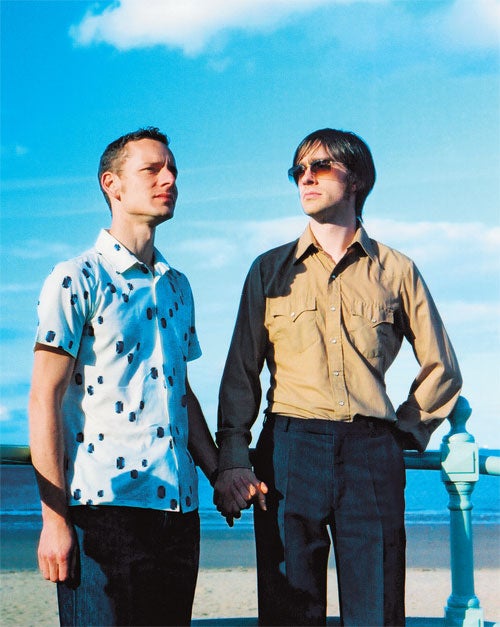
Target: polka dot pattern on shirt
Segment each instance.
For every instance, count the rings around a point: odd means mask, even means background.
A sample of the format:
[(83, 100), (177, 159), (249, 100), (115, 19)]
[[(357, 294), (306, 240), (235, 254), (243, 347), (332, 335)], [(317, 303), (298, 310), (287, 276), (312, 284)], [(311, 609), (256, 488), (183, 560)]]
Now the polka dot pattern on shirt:
[(37, 342), (61, 347), (75, 357), (74, 374), (64, 400), (65, 438), (69, 458), (68, 469), (71, 503), (107, 503), (188, 511), (197, 507), (197, 479), (193, 461), (187, 449), (188, 430), (187, 425), (186, 362), (200, 355), (194, 322), (192, 294), (185, 276), (170, 267), (156, 250), (154, 274), (107, 233), (102, 231), (95, 248), (72, 260), (59, 264), (46, 282), (40, 298)]

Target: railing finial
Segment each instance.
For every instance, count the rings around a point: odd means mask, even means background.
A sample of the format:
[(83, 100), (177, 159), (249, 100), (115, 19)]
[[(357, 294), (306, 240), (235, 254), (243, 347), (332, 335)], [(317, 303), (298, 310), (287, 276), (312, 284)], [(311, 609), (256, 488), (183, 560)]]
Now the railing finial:
[(450, 441), (475, 442), (474, 436), (467, 431), (466, 424), (472, 413), (472, 410), (469, 403), (465, 397), (459, 396), (457, 402), (448, 419), (451, 426), (449, 433), (443, 437), (443, 443), (449, 443)]

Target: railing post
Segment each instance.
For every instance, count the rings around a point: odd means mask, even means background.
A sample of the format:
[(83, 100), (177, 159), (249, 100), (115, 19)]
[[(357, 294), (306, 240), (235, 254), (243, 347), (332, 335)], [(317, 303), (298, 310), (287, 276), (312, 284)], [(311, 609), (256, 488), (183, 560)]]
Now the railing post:
[(483, 611), (474, 592), (474, 579), (473, 546), (471, 515), (472, 506), (471, 495), (479, 476), (479, 458), (478, 447), (472, 435), (467, 432), (465, 425), (471, 414), (471, 409), (466, 399), (461, 396), (449, 418), (451, 425), (450, 432), (443, 438), (441, 449), (441, 475), (449, 495), (448, 509), (450, 510), (450, 544), (452, 591), (445, 608), (445, 626), (450, 627), (483, 627)]

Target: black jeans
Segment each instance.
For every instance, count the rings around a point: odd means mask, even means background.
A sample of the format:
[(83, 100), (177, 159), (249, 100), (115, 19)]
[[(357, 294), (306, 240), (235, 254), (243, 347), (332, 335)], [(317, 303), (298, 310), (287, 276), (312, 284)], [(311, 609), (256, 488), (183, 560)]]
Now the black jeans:
[(382, 421), (361, 419), (351, 424), (313, 419), (304, 420), (277, 416), (267, 420), (258, 442), (255, 457), (255, 473), (271, 488), (267, 498), (268, 508), (265, 513), (254, 507), (258, 576), (259, 620), (261, 625), (326, 625), (326, 582), (331, 533), (335, 553), (342, 626), (361, 627), (401, 626), (405, 623), (404, 608), (405, 555), (404, 502), (405, 472), (402, 449), (397, 443), (389, 424)]
[(71, 516), (77, 534), (79, 547), (79, 571), (76, 581), (66, 584), (58, 584), (58, 596), (60, 623), (65, 626), (160, 625), (189, 625), (199, 564), (199, 516), (197, 511), (184, 514), (148, 509), (108, 506), (77, 506), (70, 508)]

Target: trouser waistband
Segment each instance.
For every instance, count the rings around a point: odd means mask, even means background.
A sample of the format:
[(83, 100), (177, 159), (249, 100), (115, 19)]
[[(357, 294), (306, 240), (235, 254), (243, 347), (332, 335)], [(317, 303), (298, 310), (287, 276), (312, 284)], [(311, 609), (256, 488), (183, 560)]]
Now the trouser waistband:
[(351, 422), (312, 418), (299, 418), (270, 413), (266, 415), (264, 423), (265, 427), (278, 429), (281, 431), (294, 431), (305, 432), (328, 435), (372, 434), (386, 431), (394, 428), (394, 423), (384, 419), (371, 417), (357, 416)]

